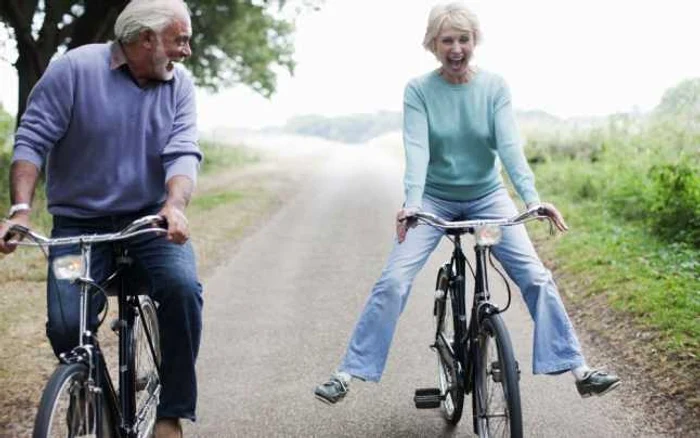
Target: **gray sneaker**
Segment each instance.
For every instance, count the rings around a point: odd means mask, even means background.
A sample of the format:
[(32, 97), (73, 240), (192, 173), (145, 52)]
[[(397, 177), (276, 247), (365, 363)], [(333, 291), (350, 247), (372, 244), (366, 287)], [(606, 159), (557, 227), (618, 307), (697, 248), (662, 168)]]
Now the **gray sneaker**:
[(348, 391), (348, 385), (336, 377), (331, 377), (328, 381), (316, 387), (314, 393), (317, 398), (322, 401), (329, 404), (334, 404), (344, 398)]
[(619, 377), (600, 370), (594, 369), (589, 372), (585, 377), (585, 378), (576, 382), (576, 386), (579, 393), (583, 398), (589, 397), (593, 395), (600, 396), (606, 394), (619, 386), (621, 382)]

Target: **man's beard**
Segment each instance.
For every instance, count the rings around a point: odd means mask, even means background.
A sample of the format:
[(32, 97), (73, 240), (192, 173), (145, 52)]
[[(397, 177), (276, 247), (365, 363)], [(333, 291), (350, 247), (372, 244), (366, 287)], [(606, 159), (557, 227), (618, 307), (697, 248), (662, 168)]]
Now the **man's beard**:
[(169, 81), (173, 78), (175, 71), (174, 66), (165, 52), (163, 43), (159, 36), (158, 40), (158, 44), (152, 60), (155, 80)]

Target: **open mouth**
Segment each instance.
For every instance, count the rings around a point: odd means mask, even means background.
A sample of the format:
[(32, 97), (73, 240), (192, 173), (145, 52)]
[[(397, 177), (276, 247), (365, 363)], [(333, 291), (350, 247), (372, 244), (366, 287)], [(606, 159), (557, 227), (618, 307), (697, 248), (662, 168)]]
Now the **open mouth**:
[(173, 70), (174, 68), (174, 62), (170, 60), (166, 66), (166, 70), (169, 72)]
[(461, 59), (448, 59), (448, 64), (451, 69), (456, 71), (457, 70), (461, 70), (465, 63), (465, 59), (463, 58), (459, 58)]

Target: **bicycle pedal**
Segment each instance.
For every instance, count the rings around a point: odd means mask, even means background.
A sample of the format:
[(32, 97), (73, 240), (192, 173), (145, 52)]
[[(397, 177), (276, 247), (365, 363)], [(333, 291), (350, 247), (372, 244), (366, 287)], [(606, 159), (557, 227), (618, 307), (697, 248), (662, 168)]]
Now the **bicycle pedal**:
[(438, 388), (423, 388), (421, 389), (416, 389), (414, 397), (414, 404), (417, 409), (430, 409), (439, 408), (442, 400), (443, 400), (440, 389)]

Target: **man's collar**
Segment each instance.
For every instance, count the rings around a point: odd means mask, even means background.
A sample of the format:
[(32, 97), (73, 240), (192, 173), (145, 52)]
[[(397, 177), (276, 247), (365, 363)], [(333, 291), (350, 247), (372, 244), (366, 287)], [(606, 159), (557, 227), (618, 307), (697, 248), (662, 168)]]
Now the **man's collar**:
[(119, 41), (114, 41), (111, 46), (110, 67), (111, 70), (115, 70), (127, 64), (127, 59), (125, 54)]

